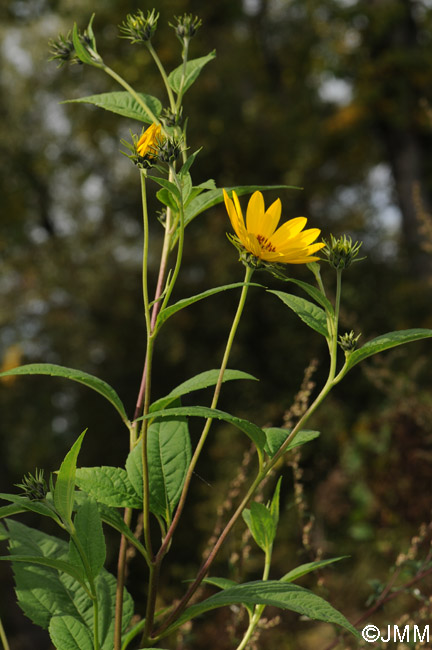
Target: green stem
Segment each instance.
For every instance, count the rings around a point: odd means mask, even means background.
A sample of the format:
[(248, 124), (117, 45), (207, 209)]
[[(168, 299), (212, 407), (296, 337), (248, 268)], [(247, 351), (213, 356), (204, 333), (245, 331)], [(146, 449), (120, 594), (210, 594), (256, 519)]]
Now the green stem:
[(182, 57), (183, 63), (182, 73), (175, 109), (177, 116), (179, 113), (182, 102), (183, 96), (183, 90), (185, 82), (186, 76), (186, 69), (188, 57), (188, 52), (190, 39), (185, 37), (184, 41), (184, 45), (182, 53)]
[[(244, 650), (247, 646), (247, 644), (252, 636), (253, 633), (260, 620), (266, 605), (255, 605), (254, 612), (250, 619), (248, 627), (241, 642), (237, 647), (236, 650)], [(265, 562), (262, 580), (267, 582), (269, 574), (271, 562), (272, 546), (266, 550), (265, 555)]]
[[(165, 538), (156, 558), (156, 561), (161, 561), (167, 550), (183, 510), (192, 476), (210, 429), (212, 422), (212, 418), (207, 419), (189, 466), (185, 479), (180, 499), (172, 522), (168, 530)], [(254, 270), (247, 266), (244, 281), (245, 283), (243, 287), (235, 316), (232, 324), (230, 333), (227, 342), (212, 400), (211, 408), (216, 408), (218, 401), (225, 371), (228, 361), (233, 343), (245, 304), (250, 281)]]
[(3, 649), (4, 650), (10, 650), (10, 647), (7, 638), (1, 619), (0, 620), (0, 639), (2, 643)]
[(170, 104), (170, 108), (175, 115), (176, 112), (176, 104), (172, 90), (170, 86), (168, 78), (164, 67), (157, 53), (154, 49), (150, 41), (146, 41), (146, 45), (157, 66), (160, 73), (166, 89)]

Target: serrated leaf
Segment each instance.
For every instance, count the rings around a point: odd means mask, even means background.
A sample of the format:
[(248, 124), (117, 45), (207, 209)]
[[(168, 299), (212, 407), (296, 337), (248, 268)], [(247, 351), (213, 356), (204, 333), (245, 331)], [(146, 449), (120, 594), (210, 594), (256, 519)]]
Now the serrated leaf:
[(279, 580), (282, 582), (292, 582), (309, 573), (320, 569), (331, 564), (347, 558), (349, 556), (342, 556), (334, 558), (306, 563), (298, 566), (287, 573)]
[[(186, 63), (186, 67), (182, 64), (171, 72), (168, 77), (168, 81), (170, 86), (177, 94), (181, 91), (183, 95), (198, 77), (202, 69), (205, 65), (216, 57), (216, 51), (214, 50), (206, 56), (190, 60)], [(184, 75), (184, 81), (182, 86), (183, 73)]]
[(58, 472), (53, 495), (54, 504), (58, 513), (66, 524), (71, 524), (71, 515), (73, 510), (74, 500), (76, 467), (77, 459), (85, 433), (85, 430), (79, 437), (65, 457)]
[(116, 392), (111, 386), (104, 381), (94, 376), (79, 370), (69, 368), (54, 364), (38, 363), (20, 366), (4, 372), (0, 373), (0, 377), (4, 376), (21, 375), (47, 375), (69, 379), (85, 385), (105, 397), (116, 409), (124, 422), (128, 421), (124, 406)]
[(55, 570), (68, 575), (84, 586), (84, 575), (80, 568), (68, 562), (53, 558), (48, 558), (40, 556), (24, 555), (23, 556), (15, 554), (14, 555), (4, 556), (0, 556), (0, 561), (7, 561), (24, 563), (30, 565), (35, 565)]
[[(106, 548), (101, 519), (96, 501), (89, 497), (78, 508), (74, 520), (75, 531), (82, 550), (87, 560), (87, 564), (93, 579), (99, 574), (105, 562), (106, 556)], [(69, 548), (69, 558), (71, 563), (85, 571), (86, 567), (75, 543), (71, 538)]]
[[(127, 92), (122, 91), (116, 92), (102, 93), (75, 99), (67, 100), (61, 103), (88, 103), (117, 114), (149, 124), (153, 123), (153, 120), (138, 101)], [(160, 115), (162, 108), (161, 102), (154, 96), (143, 93), (136, 93), (142, 101), (151, 111), (157, 117)]]
[[(278, 428), (273, 427), (271, 428), (267, 428), (263, 430), (266, 437), (266, 443), (264, 449), (269, 455), (272, 458), (277, 452), (290, 434), (291, 430), (290, 429)], [(300, 430), (296, 435), (292, 441), (287, 447), (286, 452), (296, 447), (307, 443), (319, 437), (320, 432), (311, 430)]]
[(175, 419), (179, 417), (185, 417), (189, 416), (215, 419), (219, 419), (228, 422), (248, 435), (248, 436), (260, 450), (264, 449), (266, 439), (263, 430), (256, 425), (246, 420), (237, 417), (218, 409), (212, 409), (207, 407), (197, 406), (187, 406), (183, 407), (177, 407), (153, 412), (136, 420), (154, 418)]
[(275, 295), (279, 298), (291, 309), (310, 327), (328, 339), (327, 319), (324, 310), (309, 301), (297, 296), (283, 292), (274, 290), (269, 290), (269, 292)]
[(49, 634), (54, 647), (63, 650), (94, 650), (94, 646), (92, 636), (87, 626), (78, 619), (74, 617), (65, 615), (66, 616), (55, 616), (51, 618), (49, 626)]
[(366, 343), (361, 347), (350, 354), (345, 367), (346, 372), (360, 362), (369, 357), (378, 353), (406, 343), (417, 341), (423, 339), (432, 337), (432, 330), (423, 328), (410, 329), (390, 332), (379, 336)]
[[(191, 457), (191, 447), (187, 423), (186, 419), (178, 417), (170, 421), (159, 422), (151, 424), (148, 430), (148, 440), (147, 445), (149, 472), (150, 508), (153, 513), (163, 517), (170, 522), (173, 510), (179, 500)], [(143, 495), (142, 464), (142, 443), (140, 442), (130, 453), (126, 462), (126, 467), (130, 480), (138, 495)]]
[[(208, 290), (185, 299), (183, 299), (162, 310), (159, 314), (156, 327), (160, 328), (164, 322), (174, 314), (194, 303), (223, 291), (237, 288), (245, 286), (244, 282), (232, 283), (234, 284), (225, 285)], [(248, 283), (250, 286), (261, 287), (261, 285), (254, 283)]]
[[(47, 630), (52, 616), (70, 616), (81, 621), (87, 627), (93, 638), (93, 605), (90, 598), (78, 581), (69, 575), (60, 573), (52, 568), (13, 562), (18, 602), (26, 615), (36, 624)], [(68, 544), (62, 540), (26, 526), (11, 519), (8, 523), (10, 538), (9, 546), (12, 560), (18, 556), (29, 555), (66, 562), (68, 555)], [(116, 579), (103, 568), (95, 582), (99, 605), (99, 633), (101, 644), (101, 650), (112, 650), (113, 645), (116, 591)], [(128, 592), (124, 589), (124, 603), (122, 625), (123, 633), (126, 629), (133, 614), (133, 602)]]
[(268, 605), (290, 610), (313, 619), (336, 624), (349, 631), (359, 639), (359, 634), (343, 615), (331, 606), (327, 601), (308, 590), (298, 586), (277, 581), (257, 581), (239, 585), (221, 591), (202, 602), (188, 608), (173, 625), (168, 628), (164, 634), (168, 634), (184, 623), (205, 612), (221, 607), (234, 604), (255, 605)]
[(91, 495), (98, 502), (113, 507), (125, 507), (140, 508), (143, 502), (138, 498), (125, 469), (117, 467), (102, 466), (100, 467), (89, 467), (77, 468), (75, 480), (78, 487), (85, 492)]
[[(218, 368), (213, 370), (205, 371), (187, 380), (176, 387), (165, 397), (161, 398), (153, 403), (150, 407), (150, 412), (163, 409), (180, 397), (195, 391), (207, 388), (216, 385), (220, 372)], [(226, 369), (223, 376), (223, 383), (228, 381), (245, 379), (258, 381), (255, 377), (245, 372), (236, 370)]]

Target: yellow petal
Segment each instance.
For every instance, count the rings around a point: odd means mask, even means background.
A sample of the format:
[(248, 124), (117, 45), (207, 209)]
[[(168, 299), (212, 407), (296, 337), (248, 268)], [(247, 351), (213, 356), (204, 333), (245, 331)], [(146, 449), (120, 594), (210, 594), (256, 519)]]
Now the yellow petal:
[(264, 220), (265, 208), (263, 196), (261, 192), (255, 191), (248, 202), (246, 217), (246, 228), (248, 232), (257, 235), (261, 233), (261, 229), (263, 225)]
[(281, 246), (285, 241), (294, 237), (298, 235), (306, 225), (307, 221), (306, 217), (297, 217), (286, 222), (272, 235), (271, 240), (273, 245), (277, 247)]

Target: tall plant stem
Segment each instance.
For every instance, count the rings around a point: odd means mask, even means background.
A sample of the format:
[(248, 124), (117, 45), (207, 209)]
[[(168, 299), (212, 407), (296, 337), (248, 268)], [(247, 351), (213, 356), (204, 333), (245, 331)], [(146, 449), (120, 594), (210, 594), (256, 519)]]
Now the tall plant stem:
[[(242, 640), (236, 649), (237, 650), (245, 650), (249, 641), (252, 636), (254, 631), (260, 620), (266, 605), (255, 605), (254, 611), (252, 616), (250, 617), (250, 621), (247, 629), (245, 632)], [(266, 550), (265, 555), (265, 561), (263, 573), (262, 581), (267, 581), (269, 576), (271, 562), (272, 550), (272, 546)]]
[[(220, 548), (244, 509), (248, 504), (255, 491), (270, 472), (281, 456), (285, 453), (288, 446), (333, 387), (339, 382), (343, 375), (343, 368), (336, 377), (337, 341), (339, 310), (341, 290), (341, 272), (337, 271), (337, 285), (335, 305), (335, 314), (329, 334), (330, 364), (329, 374), (326, 382), (319, 394), (311, 405), (299, 420), (276, 454), (261, 468), (239, 505), (221, 533), (218, 539), (202, 565), (195, 579), (179, 603), (160, 628), (156, 638), (160, 638), (161, 635), (180, 615), (208, 572)], [(162, 552), (162, 547), (158, 555)]]
[[(212, 423), (212, 418), (207, 419), (189, 466), (186, 476), (182, 492), (176, 511), (175, 515), (162, 545), (155, 560), (159, 561), (163, 558), (169, 546), (170, 541), (176, 528), (184, 507), (189, 487), (194, 470), (206, 440)], [(220, 394), (222, 384), (224, 375), (234, 340), (245, 304), (248, 290), (248, 285), (252, 276), (253, 270), (247, 266), (244, 281), (245, 283), (242, 290), (237, 309), (228, 338), (212, 400), (211, 408), (216, 408)]]
[[(124, 591), (126, 571), (126, 561), (127, 541), (125, 536), (121, 535), (117, 569), (116, 597), (115, 610), (114, 635), (114, 650), (120, 650), (121, 646), (123, 607)], [(124, 522), (129, 527), (131, 522), (132, 514), (132, 508), (126, 508), (124, 512)]]
[(175, 115), (176, 109), (176, 104), (172, 90), (164, 67), (157, 53), (154, 49), (151, 41), (147, 41), (146, 45), (149, 52), (153, 58), (159, 71), (165, 86), (169, 100), (171, 110)]

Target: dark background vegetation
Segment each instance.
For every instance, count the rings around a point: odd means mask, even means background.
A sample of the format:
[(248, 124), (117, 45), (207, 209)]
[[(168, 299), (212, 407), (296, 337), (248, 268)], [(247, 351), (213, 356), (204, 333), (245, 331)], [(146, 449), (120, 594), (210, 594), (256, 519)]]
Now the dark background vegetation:
[[(382, 332), (411, 327), (432, 327), (430, 241), (426, 225), (431, 199), (432, 3), (428, 0), (223, 0), (210, 2), (165, 0), (155, 3), (161, 23), (153, 42), (168, 70), (179, 64), (179, 45), (167, 23), (176, 15), (189, 11), (203, 18), (203, 26), (191, 45), (193, 58), (217, 49), (217, 56), (186, 96), (190, 151), (204, 147), (193, 169), (195, 183), (214, 178), (218, 186), (280, 183), (304, 187), (302, 191), (280, 191), (286, 219), (303, 214), (326, 235), (346, 233), (364, 241), (365, 260), (345, 273), (341, 329), (362, 332), (362, 342)], [(164, 97), (160, 80), (145, 50), (118, 38), (117, 25), (131, 12), (153, 6), (130, 0), (11, 0), (1, 5), (0, 180), (0, 364), (51, 362), (86, 370), (113, 384), (132, 414), (143, 365), (144, 343), (140, 274), (141, 230), (139, 179), (135, 168), (119, 153), (120, 139), (141, 126), (87, 105), (59, 104), (66, 99), (120, 89), (98, 70), (81, 65), (60, 68), (48, 60), (48, 40), (69, 31), (75, 21), (84, 29), (93, 11), (99, 50), (107, 62), (139, 90)], [(432, 448), (431, 348), (428, 340), (383, 355), (354, 370), (309, 423), (323, 435), (302, 451), (301, 508), (294, 507), (292, 469), (283, 467), (282, 523), (271, 577), (278, 578), (298, 563), (343, 554), (351, 556), (319, 577), (301, 582), (327, 598), (353, 621), (363, 614), (377, 581), (387, 582), (399, 553), (407, 551), (422, 522), (430, 524)], [(128, 438), (109, 406), (98, 395), (67, 381), (40, 377), (11, 380), (0, 385), (0, 491), (7, 491), (35, 466), (55, 470), (79, 432), (89, 428), (80, 459), (82, 465), (115, 464), (127, 454)], [(231, 366), (253, 373), (261, 382), (232, 384), (224, 390), (220, 407), (263, 424), (281, 425), (311, 359), (320, 361), (313, 378), (319, 386), (326, 374), (326, 351), (322, 341), (273, 297), (253, 288), (232, 355)], [(182, 580), (192, 577), (214, 526), (215, 512), (240, 464), (248, 443), (233, 430), (216, 425), (192, 486), (191, 504), (169, 557), (171, 567), (163, 576), (166, 599), (182, 595)], [(159, 397), (193, 374), (218, 365), (238, 296), (229, 292), (196, 305), (172, 319), (157, 343), (154, 397)], [(242, 277), (243, 271), (224, 233), (230, 229), (223, 206), (203, 215), (190, 226), (177, 299)], [(286, 614), (280, 627), (263, 632), (262, 647), (325, 649), (334, 635), (330, 627), (302, 622)], [(10, 567), (2, 565), (0, 611), (13, 649), (49, 649), (47, 637), (25, 621), (13, 603)], [(222, 626), (240, 624), (237, 614), (223, 610), (185, 632), (176, 647), (222, 649), (236, 647)], [(253, 550), (238, 560), (243, 530), (240, 523), (213, 573), (246, 579), (260, 576), (259, 554)], [(425, 613), (431, 585), (421, 580), (417, 596), (403, 595), (372, 615), (369, 623), (396, 623), (404, 612), (411, 612), (415, 623)], [(131, 590), (142, 601), (142, 578), (131, 578)], [(156, 261), (161, 232), (155, 219), (152, 235)], [(293, 267), (292, 276), (309, 280), (306, 269)], [(311, 523), (310, 536), (302, 546), (302, 527)], [(272, 278), (261, 276), (261, 282), (281, 288)], [(114, 569), (116, 546), (112, 546), (109, 565)], [(324, 268), (331, 294), (333, 276)], [(421, 545), (417, 557), (424, 558), (428, 549)]]

